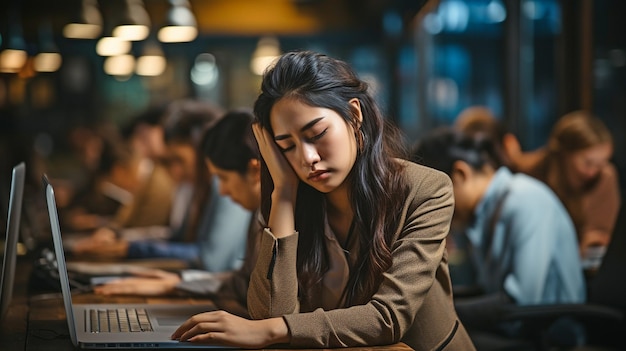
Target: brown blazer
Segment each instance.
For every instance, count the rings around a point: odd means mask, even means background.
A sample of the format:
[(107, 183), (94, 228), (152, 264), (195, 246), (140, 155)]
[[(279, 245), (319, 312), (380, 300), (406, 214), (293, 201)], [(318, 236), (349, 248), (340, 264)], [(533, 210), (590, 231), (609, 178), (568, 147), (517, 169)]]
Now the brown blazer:
[(252, 318), (258, 319), (283, 316), (291, 335), (290, 346), (304, 348), (331, 348), (370, 345), (383, 345), (402, 341), (416, 350), (475, 350), (474, 346), (460, 321), (454, 308), (445, 245), (454, 208), (452, 184), (448, 176), (430, 168), (403, 161), (406, 165), (405, 172), (410, 191), (403, 207), (402, 219), (395, 233), (392, 248), (393, 262), (377, 292), (367, 304), (345, 308), (325, 311), (320, 308), (307, 312), (301, 311), (297, 295), (296, 256), (298, 233), (277, 240), (267, 228), (261, 239), (258, 261), (252, 274), (248, 294), (248, 309)]

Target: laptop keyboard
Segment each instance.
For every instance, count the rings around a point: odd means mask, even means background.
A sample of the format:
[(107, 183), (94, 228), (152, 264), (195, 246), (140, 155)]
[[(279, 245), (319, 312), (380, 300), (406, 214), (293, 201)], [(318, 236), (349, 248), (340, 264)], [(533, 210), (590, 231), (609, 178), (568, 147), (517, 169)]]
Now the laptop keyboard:
[(88, 313), (90, 320), (91, 332), (94, 333), (119, 332), (148, 332), (153, 331), (146, 310), (141, 308), (118, 308), (116, 309), (90, 309)]

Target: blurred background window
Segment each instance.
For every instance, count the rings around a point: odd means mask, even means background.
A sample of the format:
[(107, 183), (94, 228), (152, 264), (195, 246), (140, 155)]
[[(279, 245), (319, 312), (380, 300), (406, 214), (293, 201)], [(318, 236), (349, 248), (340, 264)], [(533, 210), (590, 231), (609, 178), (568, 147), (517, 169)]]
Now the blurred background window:
[[(278, 54), (301, 48), (319, 51), (348, 61), (371, 86), (386, 115), (405, 131), (410, 141), (437, 126), (451, 124), (461, 110), (471, 105), (488, 105), (509, 130), (517, 134), (524, 149), (531, 150), (543, 145), (556, 118), (570, 111), (583, 108), (594, 111), (614, 132), (617, 150), (624, 150), (625, 112), (626, 22), (620, 17), (626, 9), (626, 2), (604, 0), (104, 0), (7, 0), (0, 3), (0, 129), (29, 136), (48, 135), (48, 156), (64, 152), (65, 142), (62, 136), (69, 127), (106, 121), (121, 124), (146, 107), (189, 96), (228, 108), (252, 105), (258, 94), (262, 71)], [(625, 155), (615, 153), (615, 162), (624, 173)]]

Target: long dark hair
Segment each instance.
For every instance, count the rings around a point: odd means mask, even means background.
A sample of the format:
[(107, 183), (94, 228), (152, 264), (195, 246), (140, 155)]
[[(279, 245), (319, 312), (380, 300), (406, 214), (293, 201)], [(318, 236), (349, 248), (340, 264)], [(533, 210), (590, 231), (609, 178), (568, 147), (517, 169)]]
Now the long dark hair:
[[(349, 194), (354, 214), (354, 233), (358, 236), (359, 258), (351, 269), (346, 292), (346, 306), (366, 303), (376, 291), (382, 280), (382, 275), (392, 264), (391, 247), (391, 237), (397, 229), (402, 206), (407, 193), (407, 186), (402, 177), (402, 166), (394, 157), (403, 156), (402, 143), (397, 137), (397, 129), (385, 121), (365, 82), (359, 79), (347, 63), (315, 52), (301, 51), (284, 54), (264, 75), (260, 94), (254, 105), (254, 112), (259, 123), (273, 135), (273, 130), (270, 123), (270, 112), (276, 102), (285, 97), (297, 99), (307, 105), (335, 110), (354, 130), (359, 152), (349, 177), (350, 185)], [(299, 182), (295, 214), (296, 229), (300, 232), (297, 259), (297, 267), (300, 298), (303, 306), (310, 306), (311, 296), (307, 295), (313, 286), (321, 282), (323, 275), (328, 269), (328, 256), (324, 242), (324, 227), (326, 211), (324, 195), (303, 182)], [(262, 214), (268, 219), (273, 184), (266, 167), (262, 162)], [(363, 119), (359, 127), (356, 109), (350, 103), (350, 99), (359, 99)], [(395, 143), (390, 143), (387, 132), (394, 132)]]

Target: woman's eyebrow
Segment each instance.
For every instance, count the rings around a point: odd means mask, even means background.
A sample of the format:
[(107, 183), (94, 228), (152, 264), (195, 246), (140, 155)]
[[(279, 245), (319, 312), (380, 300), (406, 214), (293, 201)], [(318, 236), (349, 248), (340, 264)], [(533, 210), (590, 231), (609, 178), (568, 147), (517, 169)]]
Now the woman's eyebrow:
[[(322, 116), (315, 119), (311, 121), (305, 125), (300, 129), (300, 132), (303, 132), (311, 128), (317, 123), (326, 117)], [(274, 140), (276, 141), (283, 140), (287, 139), (291, 137), (289, 134), (280, 134), (282, 135), (278, 135), (274, 136)]]

